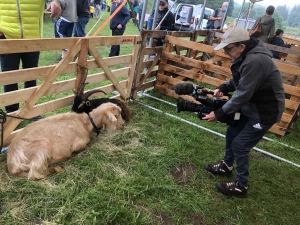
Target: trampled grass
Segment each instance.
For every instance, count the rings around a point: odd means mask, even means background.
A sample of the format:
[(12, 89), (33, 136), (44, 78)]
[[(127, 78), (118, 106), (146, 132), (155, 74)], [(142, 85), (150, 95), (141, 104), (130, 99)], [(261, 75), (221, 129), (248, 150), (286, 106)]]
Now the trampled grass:
[[(299, 168), (285, 162), (281, 162), (263, 154), (254, 151), (250, 152), (250, 181), (248, 198), (242, 199), (224, 196), (215, 189), (216, 182), (228, 180), (225, 178), (213, 177), (205, 171), (204, 164), (216, 162), (222, 158), (225, 143), (225, 139), (181, 120), (187, 120), (195, 124), (225, 135), (226, 126), (219, 123), (208, 123), (199, 120), (195, 114), (186, 112), (176, 113), (174, 106), (145, 97), (138, 97), (138, 101), (130, 102), (129, 106), (133, 113), (133, 119), (121, 130), (111, 135), (104, 133), (93, 137), (86, 149), (66, 162), (60, 163), (66, 170), (62, 173), (53, 175), (39, 181), (30, 181), (8, 175), (6, 165), (6, 154), (0, 155), (0, 224), (12, 225), (21, 224), (127, 224), (192, 224), (196, 225), (213, 224), (298, 224), (300, 217), (298, 208), (300, 188)], [(262, 140), (257, 147), (294, 162), (300, 164), (299, 150), (289, 148), (277, 143)], [(299, 148), (299, 119), (295, 124), (290, 135), (280, 138), (271, 133), (266, 134), (268, 138)], [(175, 104), (175, 100), (149, 90), (151, 95)], [(51, 64), (52, 56), (44, 54), (45, 65)], [(137, 28), (129, 22), (127, 32), (137, 32)], [(50, 20), (45, 27), (49, 33), (45, 36), (50, 37), (52, 25)], [(102, 34), (109, 35), (109, 31), (106, 27)], [(138, 103), (147, 104), (148, 108)], [(150, 106), (163, 112), (155, 111)], [(94, 24), (89, 24), (88, 29)]]

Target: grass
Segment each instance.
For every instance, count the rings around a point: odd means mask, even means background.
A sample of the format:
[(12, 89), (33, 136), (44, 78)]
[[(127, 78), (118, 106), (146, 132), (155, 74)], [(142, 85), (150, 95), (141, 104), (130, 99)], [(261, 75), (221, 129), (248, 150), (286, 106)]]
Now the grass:
[[(97, 137), (93, 136), (92, 140), (83, 152), (60, 164), (65, 167), (65, 171), (36, 182), (25, 179), (9, 176), (6, 167), (6, 154), (0, 155), (0, 224), (10, 225), (23, 224), (127, 224), (195, 224), (239, 224), (243, 225), (270, 224), (298, 224), (300, 217), (298, 210), (300, 184), (299, 169), (287, 163), (278, 161), (254, 151), (250, 152), (250, 180), (249, 195), (247, 199), (230, 198), (217, 192), (215, 185), (217, 181), (227, 181), (226, 178), (213, 177), (204, 170), (205, 163), (216, 162), (222, 158), (225, 142), (223, 138), (171, 117), (167, 113), (172, 114), (193, 123), (224, 134), (227, 126), (219, 123), (206, 123), (198, 119), (195, 114), (186, 112), (176, 113), (173, 106), (145, 97), (139, 97), (138, 101), (165, 112), (161, 113), (141, 105), (137, 101), (128, 103), (134, 117), (123, 129), (112, 135), (103, 133)], [(257, 147), (278, 155), (294, 162), (300, 164), (299, 151), (285, 147), (275, 142), (260, 141)], [(266, 134), (269, 138), (300, 148), (299, 139), (299, 119), (295, 124), (290, 135), (280, 138), (271, 133)], [(51, 64), (53, 59), (51, 54), (42, 53), (41, 57), (46, 65)], [(175, 100), (150, 90), (150, 94), (161, 99), (175, 103)], [(45, 36), (51, 37), (51, 22), (45, 22)], [(126, 33), (136, 33), (136, 27), (129, 23)], [(110, 35), (107, 26), (100, 35)], [(124, 48), (120, 51), (128, 54), (131, 50)], [(87, 30), (93, 25), (94, 19), (88, 25)]]

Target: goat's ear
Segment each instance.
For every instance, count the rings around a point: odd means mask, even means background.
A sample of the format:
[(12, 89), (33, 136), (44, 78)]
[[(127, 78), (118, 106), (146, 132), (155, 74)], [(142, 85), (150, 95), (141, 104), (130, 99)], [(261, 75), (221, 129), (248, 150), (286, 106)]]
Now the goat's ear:
[(116, 117), (110, 112), (107, 113), (107, 114), (110, 121), (117, 121)]
[(78, 94), (72, 89), (73, 94), (76, 96)]

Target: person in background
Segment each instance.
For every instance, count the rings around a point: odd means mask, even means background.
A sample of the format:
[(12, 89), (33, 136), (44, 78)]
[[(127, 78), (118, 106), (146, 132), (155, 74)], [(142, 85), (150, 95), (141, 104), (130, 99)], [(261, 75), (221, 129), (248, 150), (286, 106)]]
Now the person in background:
[(101, 8), (102, 8), (101, 4), (101, 0), (94, 0), (95, 15), (96, 19), (97, 17), (98, 19), (101, 14)]
[(138, 8), (138, 23), (140, 27), (141, 18), (143, 9), (144, 1), (141, 1)]
[[(284, 33), (284, 31), (280, 29), (277, 29), (274, 37), (271, 39), (270, 44), (279, 46), (283, 47), (285, 46), (284, 42), (282, 38)], [(280, 52), (272, 50), (271, 49), (273, 56), (273, 58), (277, 59), (281, 59), (279, 55)]]
[(218, 182), (217, 187), (220, 192), (227, 195), (231, 195), (239, 197), (246, 197), (248, 189), (249, 167), (249, 155), (250, 151), (261, 139), (274, 123), (279, 122), (284, 111), (285, 95), (280, 71), (271, 57), (271, 53), (264, 43), (255, 38), (250, 38), (248, 31), (240, 27), (233, 27), (224, 33), (220, 44), (215, 47), (214, 50), (223, 50), (232, 60), (231, 68), (232, 78), (219, 86), (214, 91), (214, 96), (221, 97), (231, 92), (236, 92), (223, 106), (205, 116), (203, 119), (208, 122), (212, 122), (217, 120), (229, 123), (226, 133), (226, 140), (225, 153), (223, 158), (219, 163), (213, 164), (206, 164), (205, 169), (212, 174), (229, 177), (232, 175), (234, 160), (236, 163), (236, 179), (232, 182)]
[(208, 22), (207, 23), (207, 29), (220, 29), (222, 24), (223, 19), (226, 14), (226, 13), (228, 6), (228, 2), (223, 2), (222, 7), (220, 8), (215, 9), (213, 13), (210, 17)]
[[(174, 26), (175, 20), (173, 13), (168, 9), (168, 0), (160, 0), (160, 3), (158, 9), (156, 24), (156, 30), (165, 30), (170, 31), (174, 30)], [(156, 44), (156, 46), (162, 46), (163, 44), (163, 40), (162, 38), (158, 38)], [(153, 13), (153, 18), (154, 16), (154, 11)], [(163, 17), (165, 19), (162, 21)], [(166, 17), (164, 16), (167, 15)], [(160, 26), (159, 24), (160, 22)]]
[(90, 8), (90, 18), (93, 18), (94, 16), (95, 9), (94, 6), (91, 5)]
[(112, 0), (106, 0), (107, 13), (108, 12), (112, 11), (111, 10)]
[(85, 30), (86, 26), (89, 21), (90, 15), (90, 0), (77, 0), (77, 22), (75, 22), (74, 27), (74, 37), (85, 37), (86, 35)]
[[(0, 9), (0, 39), (21, 39), (42, 38), (43, 29), (44, 4), (41, 4), (40, 0), (25, 0), (21, 1), (9, 0), (1, 0)], [(0, 58), (2, 72), (15, 70), (19, 70), (20, 62), (22, 62), (22, 68), (24, 69), (36, 67), (38, 66), (40, 52), (26, 52), (24, 53), (2, 54)], [(61, 6), (59, 2), (54, 1), (49, 4), (46, 10), (51, 12), (50, 18), (58, 17), (61, 11)], [(4, 92), (9, 92), (18, 90), (18, 83), (13, 83), (15, 84), (4, 85)], [(5, 106), (7, 114), (19, 110), (19, 103)], [(29, 81), (24, 81), (24, 87), (27, 88), (36, 86), (36, 80)], [(42, 118), (40, 115), (32, 119), (37, 120)]]
[(275, 21), (272, 17), (273, 14), (275, 10), (275, 7), (271, 5), (267, 7), (265, 15), (257, 19), (255, 25), (254, 23), (254, 27), (259, 21), (261, 23), (262, 33), (256, 38), (258, 39), (265, 43), (269, 43), (274, 36), (275, 32)]
[[(55, 33), (56, 31), (55, 37), (64, 38), (72, 37), (74, 27), (74, 23), (77, 22), (77, 1), (71, 0), (58, 0), (60, 3), (62, 8), (62, 12), (55, 25)], [(55, 60), (59, 61), (63, 58), (64, 58), (68, 51), (68, 49), (63, 49), (62, 52), (61, 57)]]
[[(112, 36), (122, 36), (126, 28), (126, 25), (130, 18), (130, 14), (128, 8), (127, 10), (126, 6), (123, 6), (111, 20), (110, 23), (110, 28), (112, 31)], [(117, 56), (120, 55), (120, 45), (112, 45), (111, 48), (109, 55), (109, 57)], [(111, 14), (113, 14), (116, 9), (121, 6), (121, 0), (113, 0), (113, 2), (111, 8)]]

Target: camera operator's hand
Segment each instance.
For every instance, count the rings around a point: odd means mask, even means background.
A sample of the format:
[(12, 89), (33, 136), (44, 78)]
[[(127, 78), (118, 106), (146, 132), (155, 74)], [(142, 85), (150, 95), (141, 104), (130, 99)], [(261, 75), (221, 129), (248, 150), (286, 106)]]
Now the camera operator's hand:
[(211, 112), (201, 119), (208, 121), (206, 122), (212, 122), (217, 121), (217, 119), (213, 111)]
[(217, 97), (223, 97), (223, 93), (218, 89), (216, 89), (212, 92), (214, 92), (214, 96)]

